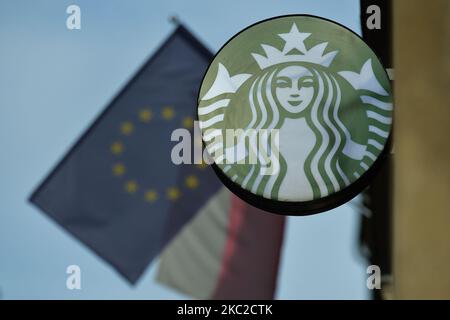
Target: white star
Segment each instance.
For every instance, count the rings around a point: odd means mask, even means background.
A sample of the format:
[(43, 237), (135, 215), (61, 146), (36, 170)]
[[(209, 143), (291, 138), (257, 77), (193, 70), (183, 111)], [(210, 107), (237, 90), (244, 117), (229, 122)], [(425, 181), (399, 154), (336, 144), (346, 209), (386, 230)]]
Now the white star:
[(283, 51), (284, 54), (286, 54), (293, 49), (296, 49), (303, 53), (306, 53), (306, 48), (304, 44), (304, 40), (309, 37), (311, 33), (300, 33), (295, 23), (294, 22), (289, 33), (287, 33), (279, 34), (280, 37), (286, 41)]

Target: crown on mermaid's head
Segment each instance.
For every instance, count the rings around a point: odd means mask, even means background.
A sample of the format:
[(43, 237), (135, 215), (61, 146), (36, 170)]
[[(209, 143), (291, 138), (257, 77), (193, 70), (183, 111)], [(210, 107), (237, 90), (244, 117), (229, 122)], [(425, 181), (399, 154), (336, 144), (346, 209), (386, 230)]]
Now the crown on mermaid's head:
[[(321, 65), (325, 67), (329, 67), (338, 52), (339, 51), (334, 51), (324, 54), (324, 52), (328, 44), (327, 42), (321, 43), (308, 50), (305, 46), (304, 41), (306, 39), (312, 34), (299, 32), (299, 30), (294, 22), (289, 33), (278, 34), (285, 41), (285, 45), (282, 51), (272, 46), (264, 44), (260, 44), (265, 52), (266, 56), (254, 53), (251, 54), (261, 69), (263, 69), (278, 64), (288, 62), (307, 62)], [(300, 54), (290, 54), (290, 52), (295, 49)]]

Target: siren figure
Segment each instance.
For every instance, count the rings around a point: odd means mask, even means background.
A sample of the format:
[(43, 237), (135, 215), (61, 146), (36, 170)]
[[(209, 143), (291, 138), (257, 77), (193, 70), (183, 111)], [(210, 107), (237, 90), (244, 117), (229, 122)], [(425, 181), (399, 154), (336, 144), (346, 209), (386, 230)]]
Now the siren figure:
[[(269, 160), (259, 157), (261, 162), (254, 164), (232, 166), (228, 160), (241, 161), (253, 153), (262, 154), (256, 139), (256, 133), (251, 133), (244, 152), (240, 151), (246, 139), (238, 139), (237, 143), (214, 159), (222, 167), (224, 172), (244, 188), (256, 194), (284, 201), (307, 201), (323, 197), (343, 189), (359, 177), (357, 169), (349, 175), (349, 168), (355, 164), (364, 168), (372, 164), (376, 157), (367, 148), (367, 141), (363, 144), (352, 140), (352, 128), (341, 120), (343, 95), (343, 85), (348, 90), (362, 90), (381, 97), (389, 95), (379, 83), (373, 72), (370, 58), (363, 66), (360, 73), (349, 71), (336, 72), (329, 68), (338, 52), (334, 51), (325, 53), (327, 43), (321, 43), (308, 50), (303, 41), (309, 37), (311, 33), (301, 33), (294, 22), (289, 33), (280, 34), (286, 43), (282, 51), (262, 43), (266, 56), (253, 53), (253, 57), (260, 69), (256, 74), (239, 74), (231, 77), (225, 66), (219, 63), (217, 77), (208, 92), (203, 96), (199, 109), (199, 115), (211, 118), (199, 122), (203, 133), (208, 129), (209, 134), (204, 135), (204, 141), (210, 141), (207, 148), (213, 155), (217, 149), (225, 147), (221, 139), (217, 144), (213, 138), (221, 136), (221, 130), (225, 129), (224, 118), (235, 118), (236, 127), (245, 130), (265, 130), (267, 141), (276, 134), (275, 143), (265, 145)], [(248, 108), (250, 116), (243, 124), (237, 115), (236, 108)], [(378, 104), (379, 100), (364, 94), (359, 102)], [(269, 174), (262, 174), (261, 169), (268, 165), (269, 161), (277, 169)], [(383, 135), (375, 126), (369, 126), (366, 131)], [(364, 117), (381, 117), (373, 111), (367, 111)], [(379, 149), (381, 144), (374, 139), (370, 139)], [(393, 108), (389, 103), (381, 106)], [(225, 94), (226, 99), (216, 99)]]

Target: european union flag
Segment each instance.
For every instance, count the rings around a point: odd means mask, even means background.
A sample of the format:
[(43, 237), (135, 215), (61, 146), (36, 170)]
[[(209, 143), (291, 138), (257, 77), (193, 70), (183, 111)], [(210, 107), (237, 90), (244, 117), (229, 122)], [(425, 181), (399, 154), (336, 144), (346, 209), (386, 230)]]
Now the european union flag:
[(171, 140), (171, 134), (174, 129), (183, 127), (192, 130), (196, 107), (197, 92), (204, 73), (212, 57), (211, 53), (183, 27), (179, 26), (160, 48), (144, 65), (109, 105), (32, 195), (30, 200), (67, 230), (111, 264), (131, 282), (135, 283), (149, 263), (190, 218), (195, 214), (221, 186), (211, 168), (199, 165), (174, 165), (171, 160), (171, 150), (174, 144)]

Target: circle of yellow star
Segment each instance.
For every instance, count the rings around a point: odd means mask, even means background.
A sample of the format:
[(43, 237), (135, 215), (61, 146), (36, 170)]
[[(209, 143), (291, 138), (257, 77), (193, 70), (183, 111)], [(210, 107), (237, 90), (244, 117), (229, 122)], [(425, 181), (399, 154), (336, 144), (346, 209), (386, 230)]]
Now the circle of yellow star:
[(138, 185), (135, 180), (130, 180), (125, 183), (125, 190), (126, 192), (131, 194), (135, 193), (138, 189)]
[(122, 123), (120, 129), (121, 133), (126, 135), (130, 135), (134, 130), (134, 126), (133, 125), (130, 121), (125, 121), (127, 122)]
[(150, 189), (146, 191), (144, 197), (147, 202), (151, 202), (151, 203), (155, 202), (158, 198), (158, 196), (157, 192), (153, 189)]
[(112, 144), (110, 148), (112, 153), (116, 155), (122, 154), (124, 147), (122, 143), (117, 141)]
[(118, 163), (113, 166), (113, 174), (116, 176), (121, 176), (125, 173), (126, 169), (124, 165), (122, 163)]
[(181, 195), (179, 189), (175, 187), (171, 187), (167, 189), (167, 197), (168, 199), (173, 201), (177, 200), (180, 196)]
[(199, 169), (204, 169), (209, 165), (205, 164), (207, 163), (202, 161), (201, 163), (196, 165)]
[(162, 110), (162, 117), (167, 120), (171, 120), (175, 115), (175, 113), (174, 109), (170, 106), (165, 106)]
[(193, 189), (198, 187), (199, 183), (199, 182), (198, 178), (194, 175), (189, 175), (185, 180), (185, 184), (188, 188)]
[(194, 124), (194, 122), (192, 118), (193, 117), (186, 117), (182, 120), (182, 124), (184, 128), (188, 129), (192, 129)]
[(139, 113), (139, 119), (143, 122), (149, 122), (152, 118), (153, 115), (151, 110), (147, 109), (142, 109)]

